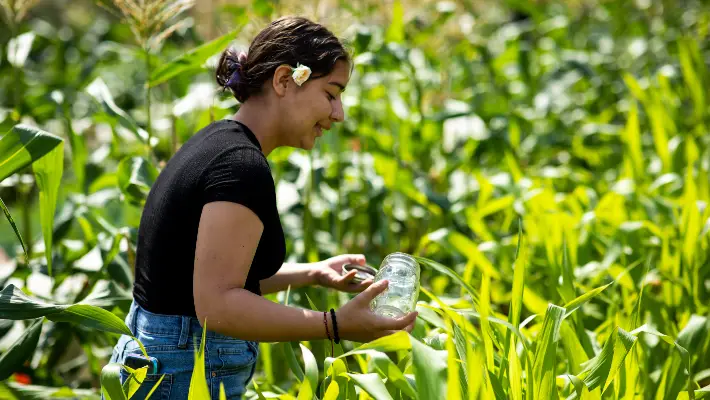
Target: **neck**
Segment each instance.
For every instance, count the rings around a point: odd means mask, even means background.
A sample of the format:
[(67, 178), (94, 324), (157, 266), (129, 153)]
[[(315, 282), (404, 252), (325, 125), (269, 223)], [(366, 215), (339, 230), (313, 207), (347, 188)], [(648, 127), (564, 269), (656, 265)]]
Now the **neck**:
[(255, 135), (260, 145), (265, 156), (268, 156), (278, 145), (278, 129), (276, 124), (278, 120), (273, 114), (273, 110), (263, 100), (256, 98), (252, 98), (242, 104), (237, 112), (233, 117), (233, 119), (242, 123), (248, 127)]

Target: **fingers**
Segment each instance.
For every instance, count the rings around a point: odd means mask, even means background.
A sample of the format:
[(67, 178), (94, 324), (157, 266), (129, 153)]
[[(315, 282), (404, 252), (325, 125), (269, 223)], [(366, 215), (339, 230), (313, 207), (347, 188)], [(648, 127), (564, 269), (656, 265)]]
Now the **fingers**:
[(375, 297), (381, 293), (386, 290), (389, 282), (386, 280), (381, 280), (376, 283), (372, 284), (366, 289), (353, 299), (353, 300), (357, 299), (358, 300), (369, 304)]
[(344, 254), (339, 256), (337, 256), (346, 262), (347, 263), (352, 263), (360, 265), (364, 265), (366, 261), (365, 255), (361, 254)]
[(380, 325), (382, 329), (395, 330), (401, 330), (406, 329), (410, 324), (413, 327), (414, 324), (418, 315), (418, 312), (414, 311), (402, 317), (394, 318), (380, 317)]
[(358, 271), (352, 270), (345, 275), (343, 276), (342, 281), (346, 285), (351, 283), (354, 279)]

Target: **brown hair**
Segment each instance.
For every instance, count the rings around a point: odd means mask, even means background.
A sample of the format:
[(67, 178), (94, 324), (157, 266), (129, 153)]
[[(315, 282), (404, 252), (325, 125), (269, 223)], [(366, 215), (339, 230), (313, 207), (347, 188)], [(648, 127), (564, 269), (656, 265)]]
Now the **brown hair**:
[(351, 58), (341, 41), (327, 28), (306, 18), (300, 17), (282, 17), (272, 22), (255, 37), (249, 47), (248, 54), (241, 54), (230, 48), (222, 53), (216, 72), (216, 81), (219, 86), (230, 90), (238, 101), (242, 103), (252, 96), (259, 93), (264, 83), (272, 77), (277, 67), (285, 63), (295, 68), (298, 63), (308, 66), (312, 72), (310, 80), (327, 75), (334, 69), (337, 60), (344, 60), (350, 62)]

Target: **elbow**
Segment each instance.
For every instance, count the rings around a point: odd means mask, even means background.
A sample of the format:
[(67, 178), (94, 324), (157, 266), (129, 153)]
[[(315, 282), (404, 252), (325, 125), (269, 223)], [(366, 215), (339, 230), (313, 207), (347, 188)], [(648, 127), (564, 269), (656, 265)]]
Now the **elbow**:
[(209, 304), (215, 302), (210, 302), (209, 300), (195, 296), (194, 302), (195, 308), (196, 316), (201, 327), (204, 328), (206, 324), (208, 319), (211, 319), (210, 313), (210, 309)]
[(202, 291), (196, 290), (194, 294), (194, 303), (196, 315), (200, 325), (204, 329), (206, 325), (208, 330), (220, 332), (220, 327), (227, 325), (224, 319), (233, 314), (223, 307), (229, 304), (234, 304), (234, 295), (244, 290), (240, 288), (234, 288), (227, 290), (208, 290)]

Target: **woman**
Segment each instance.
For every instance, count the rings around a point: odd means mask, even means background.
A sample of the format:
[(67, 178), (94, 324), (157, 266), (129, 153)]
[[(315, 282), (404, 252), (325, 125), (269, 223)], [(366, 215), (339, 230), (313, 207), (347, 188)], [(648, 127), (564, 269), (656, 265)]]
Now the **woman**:
[[(341, 95), (350, 78), (351, 60), (340, 41), (327, 28), (303, 18), (286, 17), (273, 22), (252, 41), (247, 55), (224, 51), (216, 74), (217, 84), (230, 90), (242, 105), (232, 118), (211, 123), (186, 142), (167, 164), (150, 191), (139, 228), (133, 303), (125, 322), (158, 362), (158, 374), (149, 374), (136, 398), (143, 398), (159, 377), (166, 375), (151, 399), (186, 399), (194, 360), (194, 349), (199, 345), (203, 325), (207, 323), (205, 365), (212, 398), (217, 399), (221, 381), (230, 399), (241, 398), (254, 373), (259, 342), (341, 339), (365, 342), (402, 330), (412, 331), (417, 312), (396, 319), (377, 316), (369, 310), (369, 302), (386, 288), (387, 282), (353, 284), (354, 272), (341, 277), (341, 267), (348, 263), (365, 264), (363, 255), (340, 255), (315, 264), (285, 264), (285, 240), (276, 205), (275, 189), (266, 156), (280, 145), (311, 150), (317, 137), (344, 119)], [(312, 311), (283, 305), (267, 300), (261, 295), (312, 284), (359, 294), (335, 312)], [(125, 362), (127, 356), (141, 354), (137, 342), (123, 335), (114, 349), (111, 362)]]

